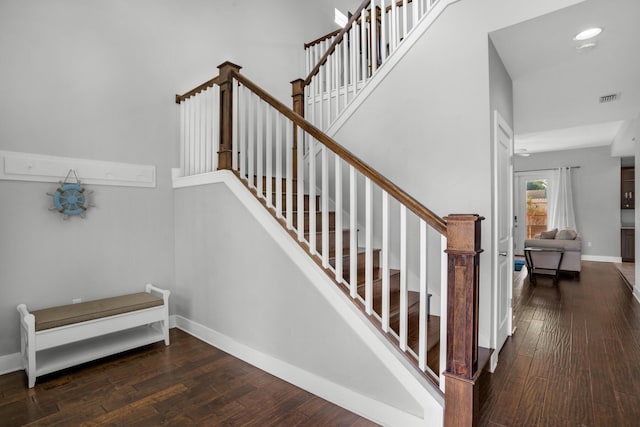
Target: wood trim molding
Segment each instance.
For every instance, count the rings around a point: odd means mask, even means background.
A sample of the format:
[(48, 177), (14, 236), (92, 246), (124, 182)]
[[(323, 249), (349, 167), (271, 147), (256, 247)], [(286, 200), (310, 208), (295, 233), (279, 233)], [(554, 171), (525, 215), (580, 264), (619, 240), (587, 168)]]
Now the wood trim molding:
[(71, 169), (75, 170), (82, 183), (92, 185), (103, 185), (133, 187), (156, 187), (156, 170), (155, 166), (75, 158), (28, 153), (5, 151), (0, 151), (0, 180), (30, 181), (41, 182), (53, 182), (57, 183), (65, 179)]

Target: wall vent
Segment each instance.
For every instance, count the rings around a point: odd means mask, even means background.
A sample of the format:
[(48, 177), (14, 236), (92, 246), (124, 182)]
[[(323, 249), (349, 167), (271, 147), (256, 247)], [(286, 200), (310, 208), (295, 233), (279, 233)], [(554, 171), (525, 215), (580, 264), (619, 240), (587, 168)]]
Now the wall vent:
[(619, 98), (620, 94), (616, 94), (618, 93), (614, 94), (610, 94), (602, 96), (599, 98), (599, 102), (602, 103), (606, 103), (615, 101)]

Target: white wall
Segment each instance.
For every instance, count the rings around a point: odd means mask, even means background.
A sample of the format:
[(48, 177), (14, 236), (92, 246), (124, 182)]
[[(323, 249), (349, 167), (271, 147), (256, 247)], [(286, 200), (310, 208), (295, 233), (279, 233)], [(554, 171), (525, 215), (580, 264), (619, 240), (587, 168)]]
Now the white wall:
[(174, 289), (173, 246), (173, 201), (169, 168), (177, 166), (178, 140), (178, 113), (173, 97), (218, 74), (216, 66), (227, 59), (243, 66), (247, 76), (289, 104), (290, 81), (303, 75), (303, 43), (336, 28), (332, 19), (305, 19), (326, 7), (311, 0), (241, 1), (212, 2), (201, 0), (172, 1), (168, 0), (109, 1), (81, 0), (3, 0), (0, 4), (0, 94), (4, 101), (0, 107), (0, 149), (72, 157), (155, 165), (157, 169), (157, 189), (142, 189), (92, 186), (97, 207), (89, 211), (86, 219), (62, 220), (58, 214), (47, 211), (52, 199), (44, 194), (57, 188), (52, 184), (0, 181), (0, 281), (0, 356), (19, 351), (17, 303), (26, 303), (32, 309), (70, 302), (73, 297), (88, 299), (140, 290), (146, 281)]
[(491, 332), (491, 202), (491, 133), (488, 34), (492, 31), (573, 4), (577, 1), (557, 1), (492, 0), (483, 2), (461, 1), (450, 6), (341, 129), (336, 134), (334, 138), (442, 217), (450, 213), (477, 213), (487, 218), (482, 225), (482, 246), (485, 251), (481, 256), (480, 345), (489, 347)]
[(175, 219), (176, 297), (174, 301), (177, 314), (199, 323), (257, 351), (276, 358), (368, 397), (419, 417), (423, 417), (422, 406), (407, 391), (371, 351), (367, 345), (338, 312), (314, 286), (299, 268), (224, 184), (212, 184), (175, 190)]
[(591, 148), (532, 154), (528, 157), (515, 157), (514, 167), (516, 172), (521, 171), (552, 168), (567, 166), (580, 166), (576, 169), (572, 169), (572, 186), (576, 219), (576, 227), (583, 239), (582, 251), (583, 255), (606, 257), (620, 257), (620, 158), (611, 157), (609, 147), (597, 147)]

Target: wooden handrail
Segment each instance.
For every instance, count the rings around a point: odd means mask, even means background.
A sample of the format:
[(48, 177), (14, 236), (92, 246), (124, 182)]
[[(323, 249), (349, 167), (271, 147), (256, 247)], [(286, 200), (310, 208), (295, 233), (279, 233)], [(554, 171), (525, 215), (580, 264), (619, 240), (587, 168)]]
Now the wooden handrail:
[[(321, 66), (326, 62), (328, 58), (335, 50), (337, 45), (343, 40), (344, 36), (351, 28), (354, 22), (359, 22), (361, 11), (367, 7), (371, 0), (365, 0), (353, 14), (345, 26), (345, 27), (307, 44), (305, 44), (305, 49), (336, 34), (339, 34), (334, 41), (320, 59), (316, 65), (305, 79), (303, 84), (306, 86), (310, 84), (311, 80), (318, 72)], [(403, 0), (399, 0), (395, 3), (397, 7), (403, 7)], [(385, 13), (389, 12), (392, 8), (391, 4), (385, 8)], [(414, 0), (407, 0), (407, 4), (412, 3)]]
[[(396, 3), (396, 7), (403, 7), (403, 0), (398, 0)], [(390, 5), (385, 8), (385, 12), (387, 12), (391, 11), (392, 7), (392, 5)], [(412, 3), (413, 0), (407, 0), (407, 4)]]
[(427, 208), (392, 182), (383, 176), (320, 130), (301, 116), (280, 102), (264, 90), (247, 78), (234, 70), (230, 70), (230, 75), (294, 123), (347, 162), (405, 206), (441, 234), (446, 236), (447, 230), (447, 225), (446, 221)]
[(305, 50), (309, 48), (336, 35), (340, 33), (341, 29), (338, 29), (334, 31), (319, 38), (303, 45)]
[(341, 29), (336, 38), (332, 43), (328, 49), (316, 65), (305, 79), (304, 84), (306, 87), (310, 83), (312, 78), (318, 73), (322, 65), (326, 62), (328, 57), (334, 52), (337, 45), (343, 40), (344, 36), (351, 28), (354, 22), (358, 20), (362, 10), (366, 8), (371, 2), (371, 0), (364, 0), (360, 6), (356, 10), (351, 17), (347, 23), (344, 28)]
[(176, 104), (179, 104), (185, 100), (219, 83), (219, 75), (200, 85), (186, 93), (182, 95), (176, 95), (175, 100)]

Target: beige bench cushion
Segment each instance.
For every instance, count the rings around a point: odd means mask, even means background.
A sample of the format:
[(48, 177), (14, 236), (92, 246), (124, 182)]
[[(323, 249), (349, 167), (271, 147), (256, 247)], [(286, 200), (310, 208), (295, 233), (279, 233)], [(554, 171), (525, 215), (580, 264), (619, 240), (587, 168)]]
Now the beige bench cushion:
[(163, 299), (150, 294), (146, 292), (138, 293), (68, 305), (55, 307), (34, 311), (32, 313), (35, 317), (35, 330), (38, 331), (115, 315), (130, 312), (163, 305)]

